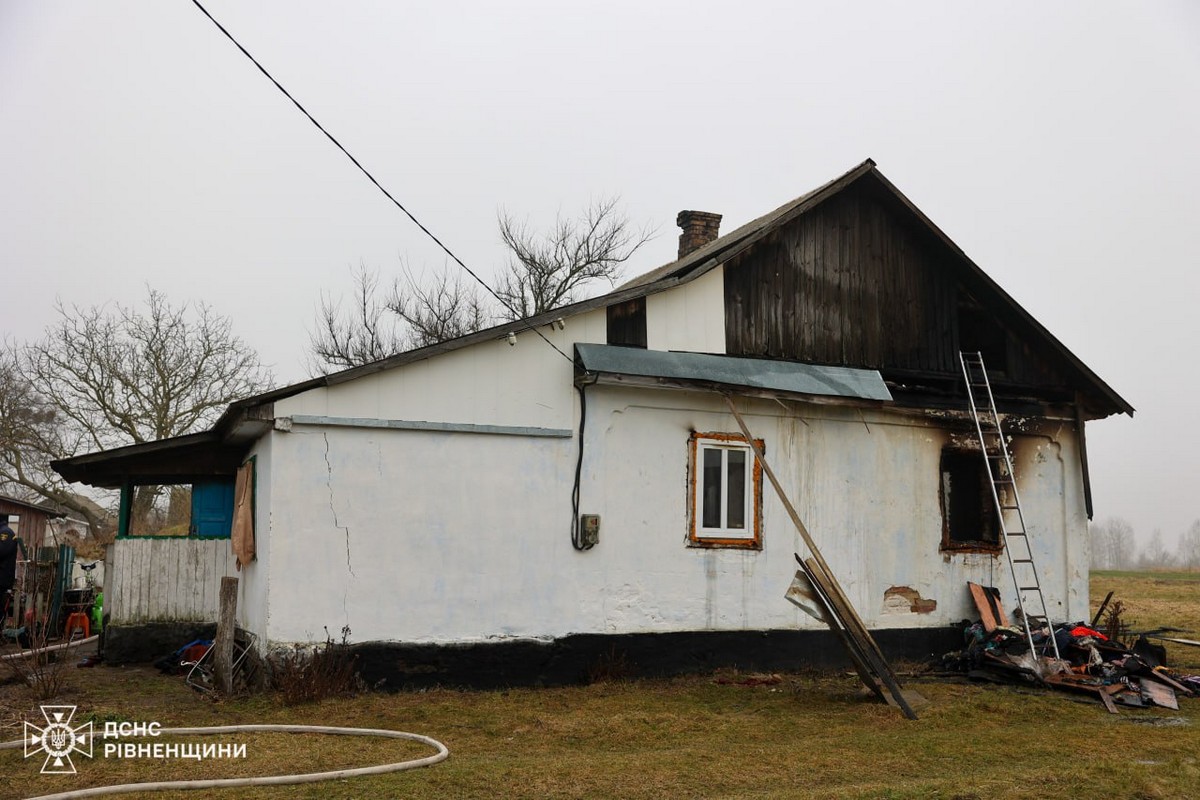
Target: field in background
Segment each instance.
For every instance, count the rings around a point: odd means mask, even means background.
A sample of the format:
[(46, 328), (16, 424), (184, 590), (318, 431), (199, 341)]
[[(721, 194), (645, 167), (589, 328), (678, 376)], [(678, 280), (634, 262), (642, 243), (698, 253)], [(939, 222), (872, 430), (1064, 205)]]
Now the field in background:
[[(1114, 600), (1121, 599), (1125, 606), (1124, 620), (1133, 631), (1165, 627), (1181, 628), (1192, 633), (1168, 634), (1180, 638), (1200, 640), (1200, 572), (1159, 572), (1143, 573), (1127, 571), (1097, 571), (1091, 573), (1090, 586), (1093, 612), (1108, 591), (1114, 591)], [(1187, 669), (1200, 674), (1200, 648), (1166, 643), (1170, 665), (1174, 668)]]
[[(149, 668), (76, 669), (63, 703), (79, 705), (78, 719), (161, 722), (164, 726), (280, 722), (393, 728), (426, 734), (447, 743), (453, 755), (445, 763), (414, 772), (297, 787), (203, 793), (216, 798), (576, 798), (954, 798), (959, 799), (1064, 797), (1183, 798), (1200, 796), (1200, 700), (1181, 700), (1181, 712), (1125, 710), (1110, 716), (1098, 703), (1058, 693), (960, 682), (909, 680), (932, 701), (912, 723), (890, 708), (862, 700), (857, 680), (841, 675), (791, 674), (761, 686), (736, 673), (662, 681), (611, 682), (578, 688), (481, 692), (443, 690), (406, 694), (378, 694), (287, 709), (264, 697), (212, 703)], [(120, 782), (315, 771), (393, 761), (425, 754), (418, 745), (336, 737), (263, 735), (236, 737), (248, 747), (245, 761), (165, 762), (80, 759), (78, 776), (39, 776), (41, 759), (22, 760), (20, 751), (0, 751), (0, 796), (17, 797)], [(1136, 629), (1168, 625), (1200, 632), (1200, 575), (1102, 572), (1092, 577), (1093, 608), (1111, 588)], [(23, 718), (41, 724), (37, 703), (11, 685), (0, 690), (4, 740), (20, 738)], [(1200, 649), (1167, 644), (1172, 664), (1183, 664), (1200, 673)], [(125, 795), (121, 797), (198, 799), (200, 793)]]

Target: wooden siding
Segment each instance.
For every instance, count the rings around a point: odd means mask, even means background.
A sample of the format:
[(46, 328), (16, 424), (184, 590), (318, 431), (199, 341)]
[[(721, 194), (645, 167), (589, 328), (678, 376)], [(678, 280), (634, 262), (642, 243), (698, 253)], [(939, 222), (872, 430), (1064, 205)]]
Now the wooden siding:
[(1067, 379), (1028, 346), (1029, 338), (994, 311), (974, 299), (983, 294), (955, 264), (955, 256), (920, 227), (907, 223), (895, 201), (864, 185), (854, 186), (789, 223), (725, 266), (727, 352), (731, 354), (800, 360), (815, 363), (950, 376), (959, 374), (957, 355), (960, 346), (958, 316), (964, 308), (973, 309), (972, 330), (996, 328), (1007, 353), (1002, 375), (1010, 382), (1032, 386), (1064, 386)]
[(112, 624), (127, 624), (164, 621), (216, 621), (219, 605), (219, 585), (222, 577), (237, 575), (229, 539), (140, 538), (136, 539), (117, 539), (112, 548), (105, 593)]
[(30, 557), (34, 557), (38, 548), (45, 545), (45, 535), (47, 527), (48, 515), (44, 512), (31, 507), (25, 503), (0, 497), (0, 514), (10, 515), (17, 518), (10, 520), (10, 527), (22, 541)]
[(647, 330), (646, 297), (638, 297), (627, 301), (608, 306), (606, 310), (607, 328), (607, 343), (611, 345), (622, 345), (643, 348), (647, 348)]

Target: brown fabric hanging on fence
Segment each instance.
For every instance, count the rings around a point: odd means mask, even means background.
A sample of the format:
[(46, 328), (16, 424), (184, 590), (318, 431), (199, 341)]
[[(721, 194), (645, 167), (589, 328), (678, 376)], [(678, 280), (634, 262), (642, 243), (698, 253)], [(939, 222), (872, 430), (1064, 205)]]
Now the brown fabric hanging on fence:
[(231, 537), (232, 549), (236, 559), (236, 567), (239, 572), (242, 566), (254, 560), (256, 552), (254, 530), (253, 498), (255, 461), (252, 459), (242, 464), (237, 471), (234, 496), (234, 508)]

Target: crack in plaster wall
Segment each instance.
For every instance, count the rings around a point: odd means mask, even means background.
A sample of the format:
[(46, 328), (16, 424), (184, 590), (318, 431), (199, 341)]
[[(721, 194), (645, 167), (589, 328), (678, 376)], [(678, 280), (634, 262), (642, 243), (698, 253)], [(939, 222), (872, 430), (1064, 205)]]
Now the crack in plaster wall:
[(345, 536), (347, 568), (351, 575), (356, 577), (352, 567), (350, 544), (350, 528), (340, 524), (335, 506), (333, 485), (332, 464), (330, 460), (330, 445), (327, 433), (322, 433), (325, 445), (324, 456), (327, 468), (327, 485), (329, 492), (329, 503), (335, 527), (343, 531)]

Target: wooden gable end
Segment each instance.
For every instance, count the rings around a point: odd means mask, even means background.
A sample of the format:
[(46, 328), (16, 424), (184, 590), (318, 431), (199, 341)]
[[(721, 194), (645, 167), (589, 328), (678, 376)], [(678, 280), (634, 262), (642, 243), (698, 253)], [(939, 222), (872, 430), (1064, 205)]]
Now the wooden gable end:
[(981, 350), (996, 383), (1036, 390), (1017, 393), (1049, 399), (1069, 399), (1067, 373), (1037, 347), (1036, 336), (994, 302), (991, 293), (961, 262), (961, 258), (918, 221), (884, 188), (869, 175), (779, 228), (725, 265), (726, 341), (728, 354), (796, 360), (815, 363), (878, 369), (891, 376), (925, 376), (950, 382), (960, 380), (959, 349)]

